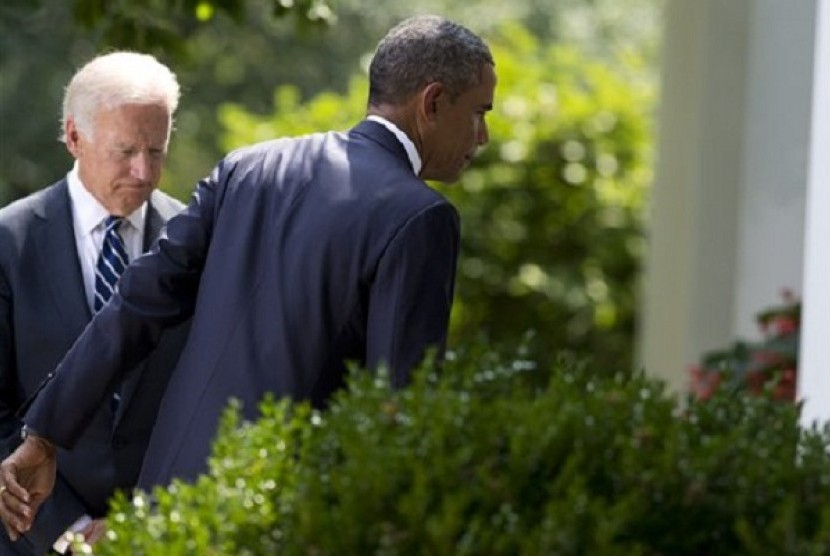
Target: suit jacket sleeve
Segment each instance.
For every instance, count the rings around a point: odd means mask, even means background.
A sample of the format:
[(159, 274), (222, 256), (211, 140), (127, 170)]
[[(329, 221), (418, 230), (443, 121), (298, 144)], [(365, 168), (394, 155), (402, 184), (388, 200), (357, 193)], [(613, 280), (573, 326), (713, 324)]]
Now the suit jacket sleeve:
[(108, 304), (96, 315), (56, 369), (45, 382), (30, 403), (23, 419), (32, 429), (61, 447), (71, 449), (101, 404), (106, 403), (126, 372), (146, 357), (156, 344), (165, 329), (182, 322), (192, 315), (200, 277), (212, 232), (216, 202), (216, 183), (225, 170), (220, 163), (211, 177), (200, 182), (189, 205), (180, 213), (168, 221), (165, 233), (160, 236), (149, 252), (131, 263), (120, 280), (118, 290)]
[(19, 403), (16, 382), (16, 364), (14, 356), (14, 344), (12, 316), (11, 294), (4, 270), (0, 267), (0, 449), (3, 455), (7, 454), (16, 447), (20, 424), (15, 415)]
[(384, 364), (389, 370), (393, 385), (399, 388), (407, 383), (412, 369), (418, 365), (429, 348), (434, 347), (441, 353), (445, 346), (453, 293), (459, 241), (459, 221), (455, 208), (442, 201), (426, 208), (411, 219), (395, 234), (380, 260), (375, 278), (371, 286), (367, 330), (367, 363), (371, 369)]

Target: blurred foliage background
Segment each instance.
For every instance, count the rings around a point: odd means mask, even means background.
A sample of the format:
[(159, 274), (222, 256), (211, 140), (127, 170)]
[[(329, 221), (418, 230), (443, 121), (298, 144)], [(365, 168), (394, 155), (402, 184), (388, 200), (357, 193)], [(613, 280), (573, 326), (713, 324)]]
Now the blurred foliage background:
[(75, 69), (98, 52), (119, 47), (152, 52), (178, 73), (184, 91), (162, 187), (183, 200), (226, 151), (257, 140), (329, 129), (347, 129), (362, 117), (365, 106), (367, 65), (376, 42), (393, 23), (415, 13), (440, 13), (461, 22), (487, 38), (493, 48), (499, 77), (495, 110), (490, 118), (491, 142), (459, 184), (439, 188), (454, 201), (462, 216), (463, 238), (451, 343), (457, 345), (482, 336), (493, 344), (510, 344), (531, 333), (530, 345), (539, 361), (560, 350), (594, 358), (597, 369), (626, 370), (631, 367), (640, 263), (644, 241), (645, 209), (651, 172), (662, 2), (658, 0), (512, 0), (469, 0), (384, 0), (335, 0), (5, 0), (0, 13), (0, 206), (62, 178), (72, 161), (57, 139), (63, 87)]

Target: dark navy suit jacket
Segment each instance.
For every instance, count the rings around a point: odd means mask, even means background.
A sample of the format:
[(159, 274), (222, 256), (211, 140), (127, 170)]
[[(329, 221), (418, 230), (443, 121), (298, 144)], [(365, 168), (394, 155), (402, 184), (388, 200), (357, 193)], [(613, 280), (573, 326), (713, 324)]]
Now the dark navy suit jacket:
[[(71, 202), (66, 181), (61, 181), (0, 210), (0, 454), (3, 458), (18, 445), (21, 422), (15, 414), (58, 364), (93, 316), (87, 301), (74, 235)], [(99, 516), (106, 512), (108, 499), (116, 488), (130, 488), (136, 484), (144, 454), (167, 380), (182, 347), (186, 331), (186, 324), (165, 334), (156, 351), (137, 369), (127, 375), (125, 383), (119, 387), (121, 402), (115, 415), (109, 403), (93, 409), (87, 419), (89, 425), (84, 434), (78, 437), (73, 451), (60, 450), (58, 454), (58, 478), (55, 492), (43, 505), (32, 530), (13, 547), (3, 545), (10, 542), (4, 531), (0, 535), (0, 553), (13, 552), (43, 554), (57, 537), (83, 513)], [(149, 202), (145, 229), (144, 248), (148, 249), (170, 217), (184, 208), (183, 204), (155, 190)], [(53, 419), (71, 418), (76, 408), (71, 405), (57, 410)]]
[[(231, 397), (241, 400), (247, 417), (256, 417), (256, 406), (266, 392), (323, 406), (333, 391), (343, 384), (347, 361), (353, 360), (372, 368), (387, 364), (395, 386), (402, 386), (430, 346), (444, 347), (452, 298), (459, 239), (459, 218), (453, 206), (414, 175), (401, 143), (380, 124), (366, 120), (347, 133), (330, 133), (266, 142), (232, 153), (199, 185), (187, 210), (169, 221), (165, 234), (147, 255), (134, 261), (121, 279), (120, 293), (97, 315), (23, 419), (39, 433), (64, 447), (72, 446), (122, 373), (147, 352), (164, 328), (193, 315), (191, 334), (168, 386), (138, 484), (144, 487), (167, 483), (174, 477), (191, 479), (204, 470), (220, 415)], [(72, 410), (70, 417), (58, 417), (58, 410)]]

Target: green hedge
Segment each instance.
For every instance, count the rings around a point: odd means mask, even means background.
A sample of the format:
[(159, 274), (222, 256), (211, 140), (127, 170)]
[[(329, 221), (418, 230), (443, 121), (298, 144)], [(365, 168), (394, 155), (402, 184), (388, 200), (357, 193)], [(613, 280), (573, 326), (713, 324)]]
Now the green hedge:
[(425, 368), (409, 388), (393, 392), (384, 378), (356, 372), (326, 412), (316, 412), (301, 404), (265, 401), (258, 423), (241, 422), (235, 409), (227, 413), (211, 459), (210, 472), (193, 484), (176, 483), (153, 494), (116, 499), (110, 517), (109, 541), (95, 549), (98, 555), (260, 555), (554, 554), (641, 555), (830, 554), (830, 427), (808, 430), (798, 427), (798, 406), (762, 397), (716, 395), (705, 403), (690, 403), (685, 409), (655, 381), (641, 375), (598, 376), (584, 366), (561, 361), (548, 373), (521, 357), (506, 358), (482, 351), (451, 357), (440, 374)]

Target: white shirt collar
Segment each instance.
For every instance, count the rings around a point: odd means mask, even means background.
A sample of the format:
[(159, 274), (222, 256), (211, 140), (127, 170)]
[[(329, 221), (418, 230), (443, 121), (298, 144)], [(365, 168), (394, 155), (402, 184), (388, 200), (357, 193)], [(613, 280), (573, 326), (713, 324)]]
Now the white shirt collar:
[[(69, 193), (75, 213), (76, 222), (79, 226), (83, 236), (90, 234), (94, 229), (103, 224), (109, 213), (91, 193), (83, 186), (78, 173), (77, 160), (67, 175)], [(125, 218), (135, 230), (144, 230), (143, 226), (146, 215), (147, 203), (146, 202)]]
[(382, 125), (395, 135), (404, 148), (406, 152), (415, 175), (419, 175), (422, 168), (422, 161), (413, 141), (399, 128), (392, 122), (378, 115), (368, 115), (367, 119), (378, 123)]

